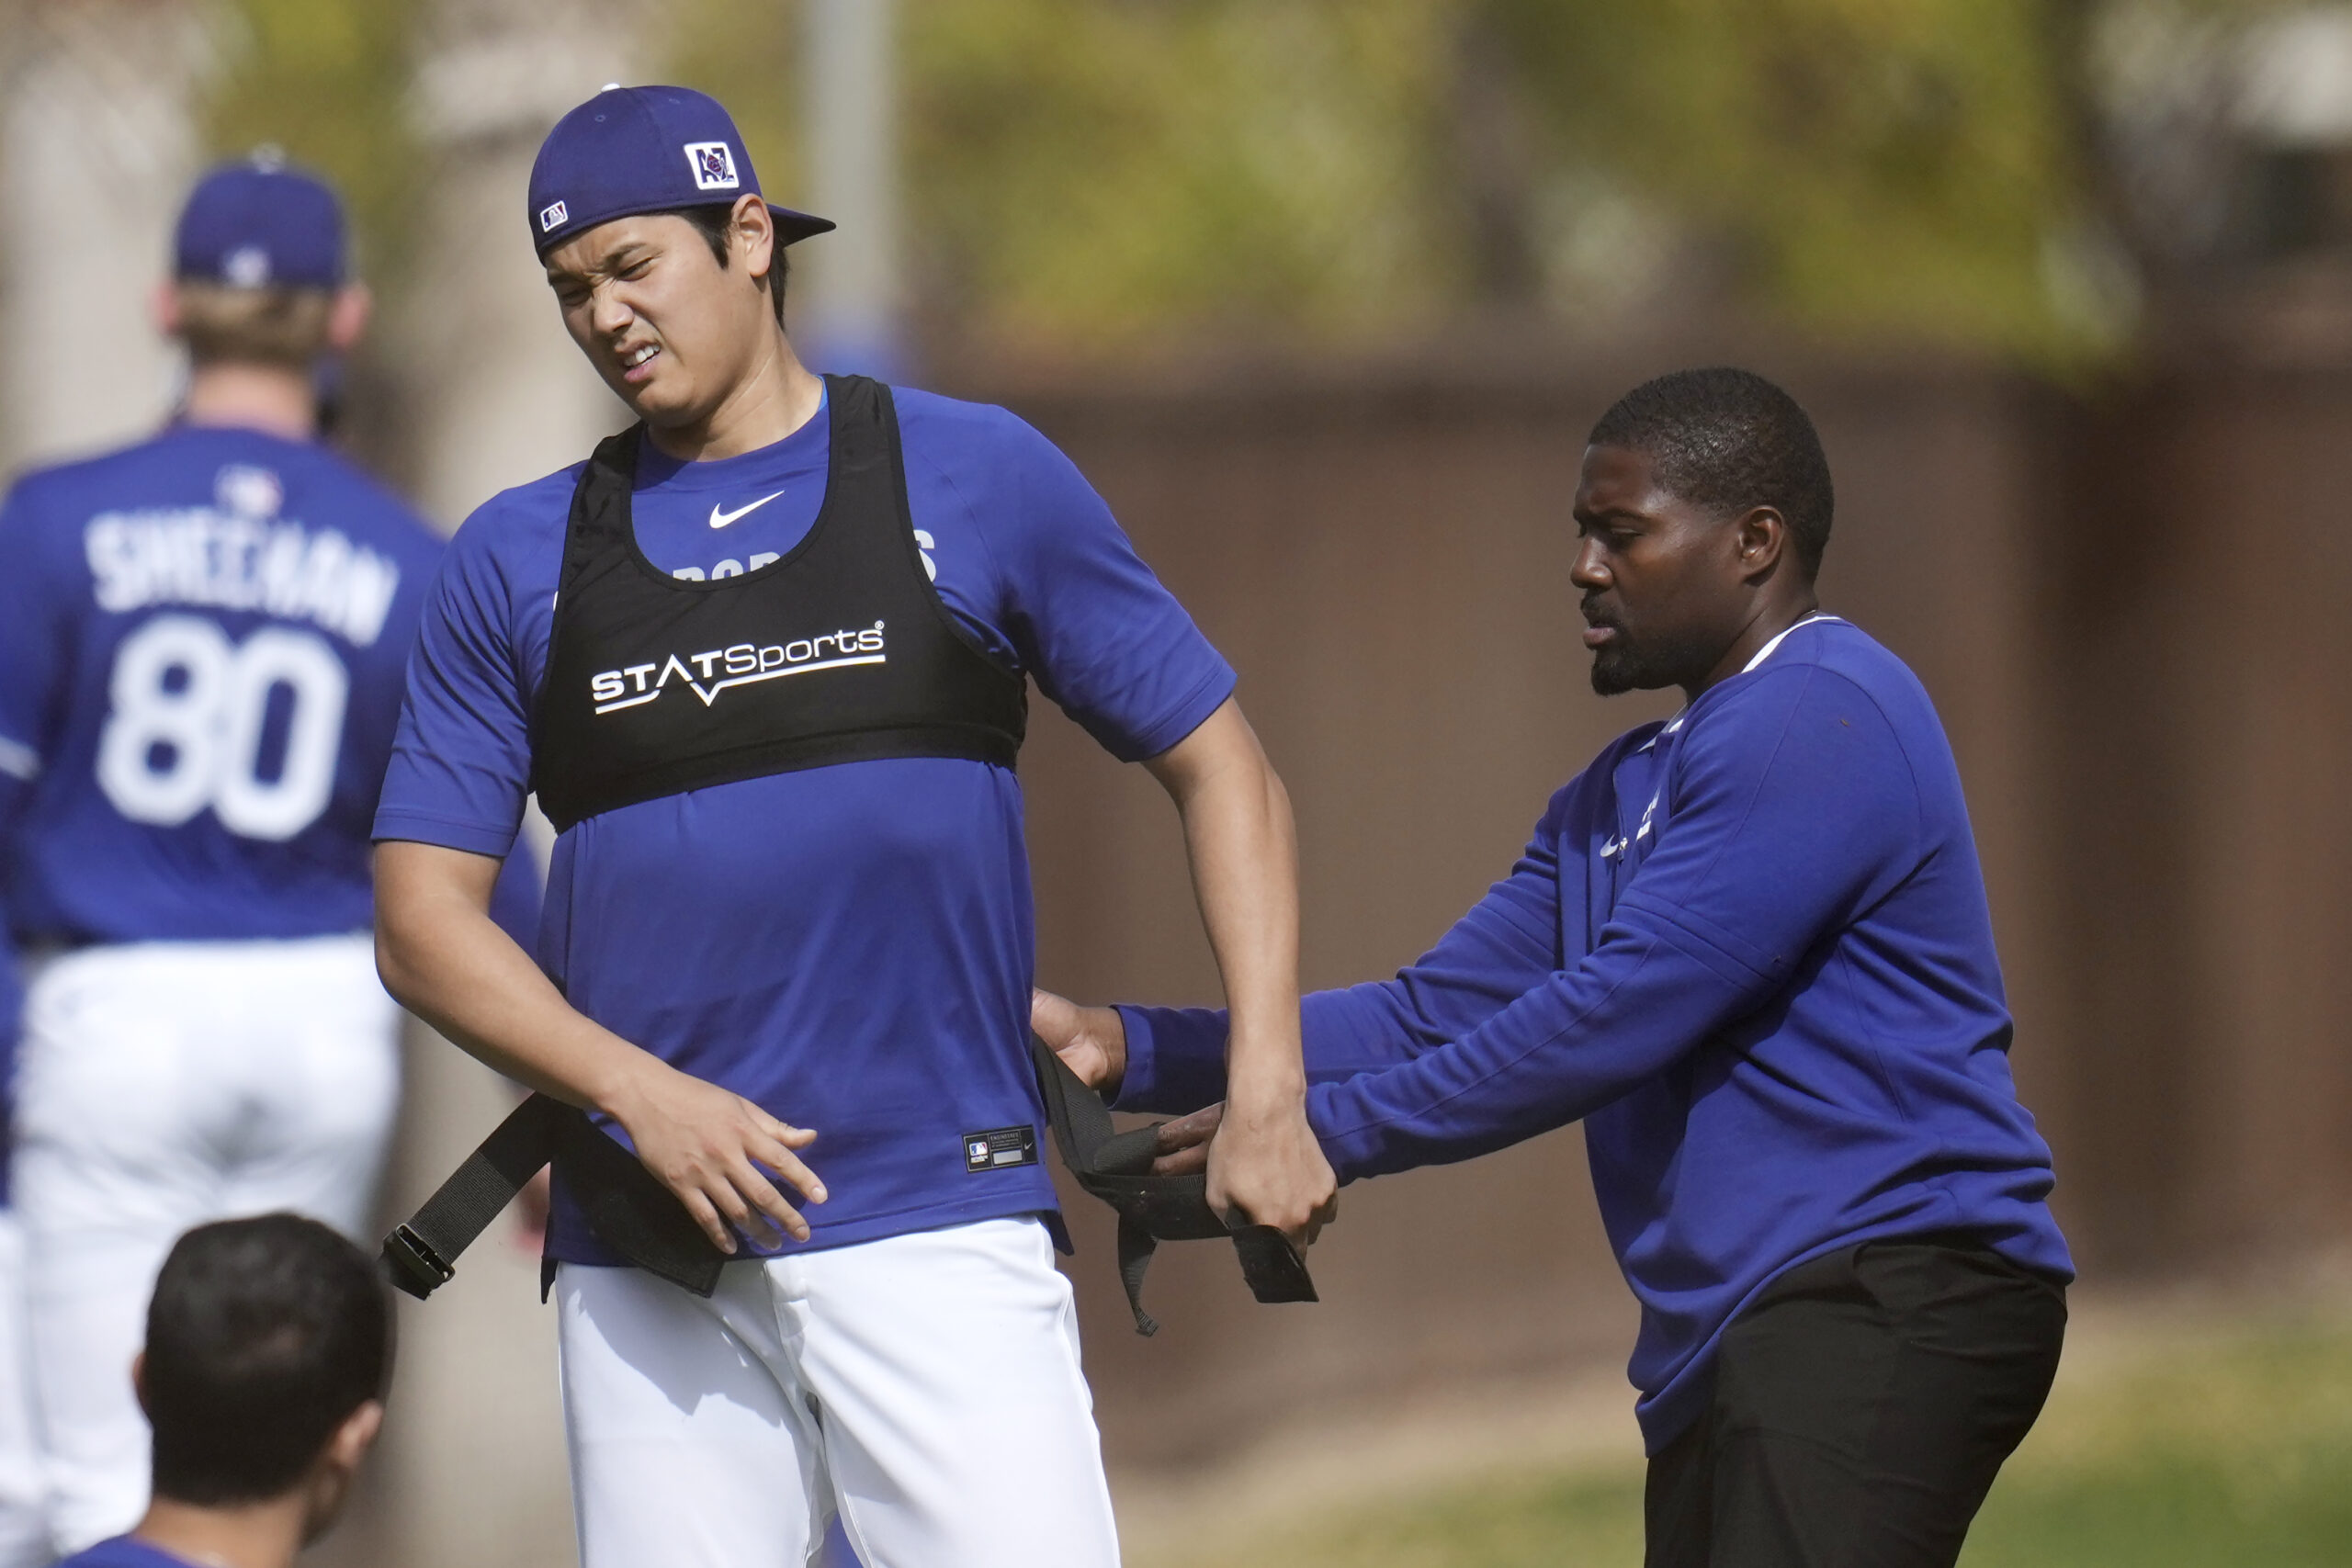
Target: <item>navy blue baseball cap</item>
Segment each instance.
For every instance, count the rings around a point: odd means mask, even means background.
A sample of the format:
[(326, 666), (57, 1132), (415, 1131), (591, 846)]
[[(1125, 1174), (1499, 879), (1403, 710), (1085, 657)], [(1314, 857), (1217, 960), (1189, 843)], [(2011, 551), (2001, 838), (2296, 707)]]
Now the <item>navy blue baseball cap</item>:
[(175, 233), (175, 273), (179, 278), (220, 283), (240, 288), (334, 288), (345, 281), (346, 230), (341, 204), (334, 190), (318, 175), (289, 166), (275, 149), (263, 148), (247, 158), (216, 167), (197, 183), (183, 209)]
[[(662, 85), (623, 87), (614, 84), (562, 118), (541, 144), (527, 187), (529, 220), (535, 246), (539, 254), (592, 228), (619, 217), (713, 204), (730, 204), (745, 194), (762, 194), (752, 165), (729, 113), (711, 96), (691, 89)], [(787, 244), (834, 229), (832, 221), (771, 204), (779, 243)]]

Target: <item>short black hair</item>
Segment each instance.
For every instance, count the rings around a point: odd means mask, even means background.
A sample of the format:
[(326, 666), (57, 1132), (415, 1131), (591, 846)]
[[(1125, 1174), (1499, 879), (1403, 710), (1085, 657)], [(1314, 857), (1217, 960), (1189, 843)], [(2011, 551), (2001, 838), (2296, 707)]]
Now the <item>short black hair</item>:
[(1834, 512), (1834, 492), (1828, 464), (1814, 425), (1795, 400), (1770, 380), (1747, 370), (1719, 367), (1676, 371), (1643, 383), (1620, 398), (1593, 428), (1588, 443), (1643, 452), (1651, 457), (1658, 480), (1673, 493), (1694, 503), (1732, 513), (1759, 506), (1773, 506), (1788, 521), (1801, 564), (1808, 576), (1817, 572), (1829, 537)]
[[(674, 209), (674, 215), (684, 219), (702, 235), (722, 270), (729, 266), (733, 204), (711, 204)], [(785, 300), (789, 265), (786, 245), (779, 234), (773, 247), (771, 266), (764, 281), (778, 328), (785, 326)]]
[(384, 1396), (391, 1357), (391, 1321), (386, 1294), (368, 1257), (328, 1225), (289, 1213), (199, 1225), (178, 1239), (161, 1268), (148, 1314), (141, 1390), (153, 1429), (153, 1488), (157, 1495), (207, 1507), (256, 1502), (282, 1495), (298, 1483), (339, 1427), (361, 1404)]

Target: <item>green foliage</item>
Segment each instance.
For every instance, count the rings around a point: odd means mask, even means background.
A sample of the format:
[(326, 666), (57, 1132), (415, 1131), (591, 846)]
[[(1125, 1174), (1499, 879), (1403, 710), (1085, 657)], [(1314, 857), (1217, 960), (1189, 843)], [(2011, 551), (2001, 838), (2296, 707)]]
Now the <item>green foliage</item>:
[(1545, 108), (1558, 157), (1600, 164), (1643, 200), (1668, 207), (1733, 249), (1753, 302), (1807, 323), (1844, 332), (1930, 335), (2031, 355), (2071, 350), (2073, 324), (2055, 315), (2044, 257), (2075, 216), (2070, 154), (2062, 128), (2047, 6), (2037, 0), (1618, 0), (1566, 6), (1553, 0), (1494, 0), (1524, 64), (1524, 84)]
[(1443, 91), (1449, 0), (1240, 0), (1106, 5), (1080, 0), (914, 0), (902, 21), (909, 85), (908, 174), (932, 283), (953, 306), (1019, 333), (1097, 341), (1223, 318), (1341, 329), (1434, 311), (1447, 301), (1446, 256), (1435, 242), (1436, 104)]
[[(1478, 306), (1484, 268), (1464, 192), (1499, 187), (1532, 248), (1553, 313), (1603, 323), (1630, 308), (1680, 314), (1679, 293), (1715, 291), (1755, 312), (1828, 333), (1930, 337), (2034, 361), (2067, 360), (2106, 346), (2052, 279), (2081, 219), (2054, 52), (2067, 39), (2041, 0), (902, 0), (908, 195), (925, 301), (937, 316), (1035, 345), (1100, 349), (1206, 328), (1381, 337)], [(759, 121), (754, 155), (790, 147), (792, 25), (786, 9), (690, 0), (679, 67)], [(1494, 111), (1477, 95), (1501, 95), (1524, 147), (1480, 168), (1468, 117)], [(1499, 79), (1464, 74), (1474, 34), (1501, 40)]]
[(237, 0), (223, 11), (219, 32), (221, 66), (208, 96), (203, 124), (208, 145), (219, 156), (237, 155), (267, 142), (331, 177), (348, 203), (361, 268), (378, 278), (395, 275), (405, 261), (427, 163), (411, 130), (406, 100), (413, 66), (412, 41), (417, 7), (363, 0)]
[[(2091, 214), (2072, 114), (2091, 0), (899, 0), (906, 194), (920, 306), (933, 321), (1041, 351), (1106, 354), (1200, 332), (1371, 340), (1421, 331), (1498, 301), (1494, 244), (1523, 251), (1537, 280), (1525, 304), (1590, 325), (1675, 321), (1722, 304), (1826, 336), (1928, 339), (2048, 366), (2107, 353), (2129, 316), (2084, 305)], [(425, 165), (404, 113), (417, 7), (349, 0), (233, 0), (208, 130), (222, 151), (271, 140), (333, 174), (349, 193), (373, 271), (396, 269)], [(671, 50), (656, 73), (710, 89), (734, 108), (767, 184), (786, 199), (802, 186), (797, 4), (664, 0), (651, 27)], [(2246, 9), (2261, 0), (2192, 0), (2199, 8)]]

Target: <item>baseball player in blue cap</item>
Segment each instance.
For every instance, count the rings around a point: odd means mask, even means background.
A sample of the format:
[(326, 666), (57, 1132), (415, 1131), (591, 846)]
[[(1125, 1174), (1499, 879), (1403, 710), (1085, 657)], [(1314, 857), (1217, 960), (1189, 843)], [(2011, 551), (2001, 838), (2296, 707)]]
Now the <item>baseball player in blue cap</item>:
[[(836, 1514), (866, 1568), (1102, 1568), (1118, 1551), (1068, 1285), (1051, 1262), (1060, 1220), (1038, 1149), (1044, 1119), (1026, 1044), (1034, 933), (1015, 756), (1030, 677), (1115, 756), (1146, 762), (1181, 810), (1202, 911), (1232, 1006), (1227, 1119), (1208, 1163), (1215, 1202), (1307, 1240), (1334, 1189), (1300, 1112), (1295, 847), (1286, 796), (1232, 698), (1235, 678), (1061, 453), (1005, 411), (804, 369), (784, 331), (785, 247), (831, 225), (767, 203), (727, 111), (697, 92), (610, 88), (562, 118), (538, 153), (525, 213), (562, 318), (589, 362), (639, 418), (585, 462), (492, 499), (460, 530), (427, 614), (377, 826), (379, 962), (393, 992), (486, 1062), (593, 1115), (673, 1193), (727, 1261), (709, 1298), (627, 1266), (560, 1158), (548, 1241), (580, 1540), (589, 1568), (801, 1564)], [(484, 913), (531, 792), (560, 829), (536, 965)]]
[(156, 293), (158, 323), (188, 349), (186, 400), (167, 429), (134, 447), (23, 476), (0, 514), (0, 864), (6, 864), (6, 933), (28, 972), (15, 1108), (14, 1198), (26, 1239), (31, 1362), (56, 1545), (68, 1552), (129, 1528), (148, 1502), (148, 1436), (128, 1375), (150, 1286), (174, 1237), (222, 1216), (290, 1208), (357, 1235), (365, 1226), (398, 1100), (398, 1010), (372, 973), (368, 829), (399, 709), (401, 672), (441, 543), (404, 505), (314, 440), (316, 372), (360, 337), (368, 297), (349, 276), (342, 211), (325, 184), (267, 155), (218, 168), (196, 186), (176, 228), (174, 275)]

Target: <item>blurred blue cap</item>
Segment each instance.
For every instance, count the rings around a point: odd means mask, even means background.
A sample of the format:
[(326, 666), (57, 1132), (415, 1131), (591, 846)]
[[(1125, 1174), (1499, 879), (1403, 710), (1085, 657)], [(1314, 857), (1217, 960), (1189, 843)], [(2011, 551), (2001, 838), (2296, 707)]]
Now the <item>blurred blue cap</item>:
[(216, 167), (197, 183), (184, 208), (175, 234), (175, 273), (181, 278), (221, 283), (239, 288), (335, 288), (345, 276), (345, 228), (341, 204), (334, 191), (317, 175), (288, 166), (276, 149), (263, 148), (249, 157)]
[[(549, 133), (537, 153), (528, 186), (528, 214), (535, 247), (540, 254), (616, 217), (731, 202), (747, 194), (762, 194), (755, 174), (736, 126), (724, 107), (706, 94), (676, 86), (621, 87), (616, 84), (566, 115)], [(787, 244), (834, 229), (832, 221), (770, 204), (780, 243)]]

